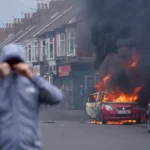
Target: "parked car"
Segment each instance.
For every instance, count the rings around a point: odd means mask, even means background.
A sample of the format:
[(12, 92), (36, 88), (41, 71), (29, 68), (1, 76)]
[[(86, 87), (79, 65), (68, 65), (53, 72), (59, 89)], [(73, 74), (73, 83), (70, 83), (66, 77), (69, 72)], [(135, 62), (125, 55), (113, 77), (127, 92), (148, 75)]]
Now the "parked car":
[(120, 103), (114, 102), (103, 102), (104, 95), (108, 93), (106, 92), (99, 92), (97, 93), (91, 94), (88, 98), (88, 99), (85, 106), (86, 112), (87, 114), (90, 118), (91, 119), (98, 121), (101, 121), (104, 125), (105, 123), (106, 125), (107, 121), (112, 121), (129, 120), (136, 120), (137, 123), (140, 123), (141, 121), (141, 111), (137, 103), (133, 102), (132, 103), (128, 102), (118, 102)]

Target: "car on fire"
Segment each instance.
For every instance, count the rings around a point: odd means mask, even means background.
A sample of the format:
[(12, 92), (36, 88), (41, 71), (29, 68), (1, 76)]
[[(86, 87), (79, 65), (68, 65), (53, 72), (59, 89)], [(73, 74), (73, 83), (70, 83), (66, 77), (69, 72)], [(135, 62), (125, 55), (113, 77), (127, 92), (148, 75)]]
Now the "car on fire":
[(132, 120), (136, 120), (137, 123), (140, 123), (141, 121), (141, 111), (137, 103), (133, 102), (103, 102), (104, 97), (107, 92), (97, 92), (99, 93), (94, 93), (90, 95), (89, 96), (86, 102), (85, 108), (86, 112), (90, 119), (102, 122), (102, 124), (106, 124), (108, 120), (109, 121), (113, 121)]

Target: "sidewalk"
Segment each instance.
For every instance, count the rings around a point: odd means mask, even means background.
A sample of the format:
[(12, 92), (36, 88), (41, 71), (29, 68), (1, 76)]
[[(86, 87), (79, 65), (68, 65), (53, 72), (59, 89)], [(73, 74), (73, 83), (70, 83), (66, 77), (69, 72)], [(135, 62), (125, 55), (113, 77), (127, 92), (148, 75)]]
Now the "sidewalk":
[(147, 128), (147, 123), (142, 123), (140, 124), (134, 124), (132, 125), (136, 126), (144, 128)]

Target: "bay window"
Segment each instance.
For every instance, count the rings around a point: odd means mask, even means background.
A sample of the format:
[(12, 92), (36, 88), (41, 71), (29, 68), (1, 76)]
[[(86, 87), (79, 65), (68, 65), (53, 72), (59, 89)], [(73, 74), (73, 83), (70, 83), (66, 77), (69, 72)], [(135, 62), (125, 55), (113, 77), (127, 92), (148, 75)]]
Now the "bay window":
[(68, 55), (75, 55), (75, 31), (73, 30), (69, 30), (67, 33), (67, 47)]
[(47, 58), (47, 54), (46, 41), (42, 41), (42, 48), (43, 54), (43, 58)]
[(32, 58), (33, 62), (35, 60), (37, 60), (38, 56), (38, 44), (39, 43), (35, 42), (33, 43), (32, 44)]
[(28, 61), (31, 61), (32, 59), (31, 60), (32, 56), (31, 45), (28, 45)]
[(54, 38), (50, 38), (50, 43), (49, 48), (50, 46), (49, 53), (49, 58), (52, 59), (54, 58)]
[(56, 36), (57, 44), (57, 54), (58, 58), (60, 56), (65, 56), (65, 34), (59, 34)]

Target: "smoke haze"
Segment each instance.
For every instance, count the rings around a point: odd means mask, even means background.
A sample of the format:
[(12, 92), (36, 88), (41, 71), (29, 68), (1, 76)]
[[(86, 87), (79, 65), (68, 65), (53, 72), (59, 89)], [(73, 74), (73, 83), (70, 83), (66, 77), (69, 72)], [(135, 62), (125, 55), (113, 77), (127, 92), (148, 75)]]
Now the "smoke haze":
[[(139, 95), (139, 101), (142, 106), (147, 106), (147, 104), (150, 99), (150, 57), (150, 1), (148, 0), (84, 0), (84, 3), (86, 15), (89, 21), (89, 25), (91, 32), (91, 41), (95, 48), (96, 57), (95, 68), (97, 70), (99, 70), (101, 78), (109, 74), (111, 77), (107, 86), (108, 89), (114, 89), (118, 88), (126, 93), (131, 93), (136, 87), (141, 86), (143, 87)], [(134, 61), (138, 61), (135, 67), (130, 67), (130, 64)]]

